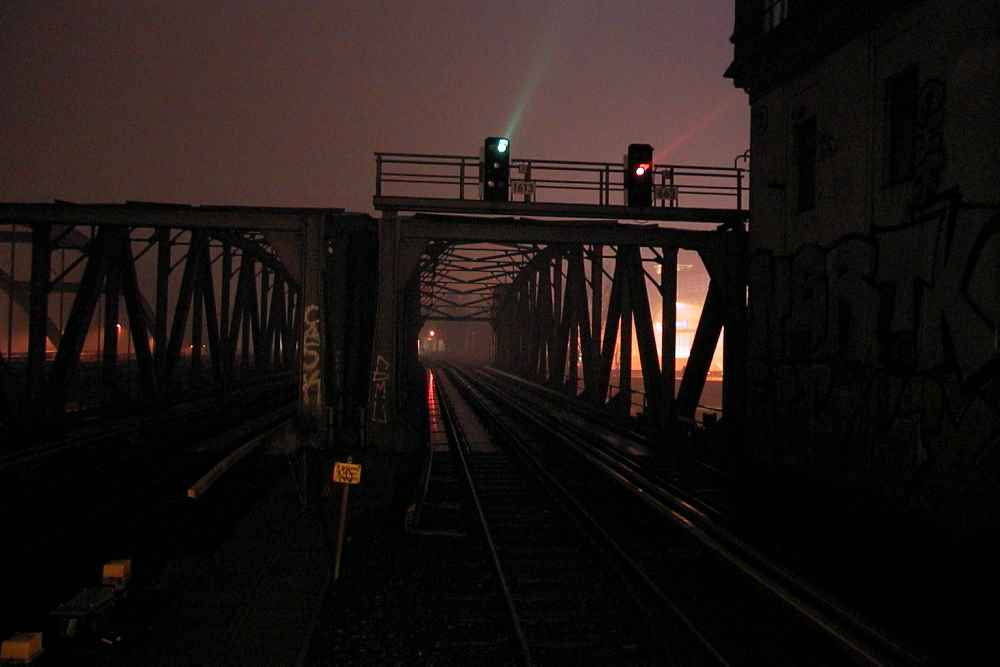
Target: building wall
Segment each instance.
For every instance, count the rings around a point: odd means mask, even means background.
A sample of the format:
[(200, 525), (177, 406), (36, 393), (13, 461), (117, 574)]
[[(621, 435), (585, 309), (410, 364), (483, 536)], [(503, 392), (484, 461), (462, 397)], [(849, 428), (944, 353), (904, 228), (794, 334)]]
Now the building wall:
[[(749, 393), (748, 419), (752, 456), (765, 465), (787, 467), (840, 485), (878, 493), (901, 505), (971, 528), (977, 521), (974, 500), (991, 495), (1000, 484), (1000, 125), (1000, 5), (995, 0), (929, 0), (891, 17), (820, 60), (815, 66), (752, 99)], [(911, 65), (918, 67), (914, 177), (898, 185), (884, 186), (886, 79)], [(817, 120), (815, 209), (797, 213), (795, 124), (812, 114)]]

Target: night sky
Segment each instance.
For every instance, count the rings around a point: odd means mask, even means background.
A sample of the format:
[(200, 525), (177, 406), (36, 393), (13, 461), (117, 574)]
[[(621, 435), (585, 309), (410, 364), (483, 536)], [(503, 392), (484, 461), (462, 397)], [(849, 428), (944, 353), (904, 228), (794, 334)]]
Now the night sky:
[(476, 154), (482, 136), (511, 132), (516, 157), (618, 161), (628, 142), (653, 143), (658, 161), (729, 165), (748, 146), (748, 113), (744, 94), (721, 76), (731, 57), (732, 0), (669, 2), (281, 2), (254, 0), (195, 2), (4, 0), (0, 5), (0, 154), (0, 201), (45, 201), (58, 198), (84, 202), (138, 200), (223, 204), (328, 206), (370, 211), (375, 151)]
[[(483, 136), (509, 133), (514, 157), (618, 161), (630, 141), (654, 144), (656, 162), (727, 165), (750, 144), (746, 96), (722, 76), (732, 56), (733, 0), (688, 0), (681, 2), (520, 1), (490, 2), (275, 2), (259, 0), (196, 2), (5, 0), (0, 5), (0, 201), (118, 202), (132, 200), (209, 204), (342, 207), (371, 213), (375, 151), (476, 154)], [(680, 291), (704, 292), (705, 277), (698, 267), (681, 277)]]

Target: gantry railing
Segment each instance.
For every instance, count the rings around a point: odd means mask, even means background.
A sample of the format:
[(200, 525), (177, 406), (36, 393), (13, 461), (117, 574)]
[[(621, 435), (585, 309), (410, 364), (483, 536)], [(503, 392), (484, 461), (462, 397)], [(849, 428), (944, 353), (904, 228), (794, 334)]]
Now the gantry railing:
[[(537, 159), (531, 158), (510, 158), (510, 200), (531, 203), (583, 203), (601, 206), (624, 205), (624, 169), (621, 163)], [(452, 199), (463, 201), (481, 199), (479, 189), (481, 162), (478, 156), (376, 152), (375, 197), (418, 196)], [(747, 207), (746, 169), (735, 167), (718, 167), (672, 164), (655, 164), (653, 171), (654, 208), (696, 207), (731, 208), (743, 212)]]

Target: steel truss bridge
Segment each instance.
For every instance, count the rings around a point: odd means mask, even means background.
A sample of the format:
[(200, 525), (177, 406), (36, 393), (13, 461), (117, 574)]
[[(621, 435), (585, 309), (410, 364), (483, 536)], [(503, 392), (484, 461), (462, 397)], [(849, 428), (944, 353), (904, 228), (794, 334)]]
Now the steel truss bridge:
[[(746, 173), (743, 169), (655, 165), (656, 205), (639, 210), (622, 205), (622, 166), (605, 163), (512, 160), (517, 197), (502, 203), (476, 199), (478, 157), (377, 153), (374, 204), (379, 218), (338, 209), (189, 206), (132, 202), (121, 204), (0, 204), (0, 321), (0, 407), (5, 451), (29, 448), (44, 440), (70, 437), (83, 415), (157, 410), (195, 391), (224, 403), (240, 385), (267, 379), (297, 397), (301, 442), (321, 449), (367, 447), (387, 456), (415, 451), (423, 432), (422, 375), (416, 341), (425, 321), (487, 321), (493, 330), (493, 363), (500, 368), (575, 394), (601, 410), (627, 411), (634, 392), (644, 394), (645, 424), (666, 433), (675, 422), (692, 419), (720, 333), (725, 328), (723, 398), (728, 429), (738, 435), (742, 422), (746, 312)], [(680, 389), (674, 392), (678, 250), (697, 251), (711, 278)], [(633, 338), (639, 354), (642, 388), (631, 387)], [(658, 292), (664, 305), (661, 318), (651, 312), (649, 292)], [(700, 223), (703, 229), (668, 227), (672, 223)], [(658, 350), (654, 320), (663, 320)]]

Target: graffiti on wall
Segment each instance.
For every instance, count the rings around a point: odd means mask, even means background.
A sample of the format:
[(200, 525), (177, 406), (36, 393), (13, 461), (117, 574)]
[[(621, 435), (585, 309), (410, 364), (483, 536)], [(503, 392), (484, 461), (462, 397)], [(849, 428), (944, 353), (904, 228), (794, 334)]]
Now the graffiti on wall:
[(910, 204), (898, 220), (876, 222), (866, 233), (846, 236), (829, 245), (806, 244), (789, 256), (760, 251), (751, 257), (748, 359), (748, 418), (754, 426), (756, 458), (815, 472), (837, 482), (862, 485), (889, 495), (901, 505), (917, 509), (941, 508), (971, 488), (988, 489), (1000, 486), (1000, 216), (997, 209), (965, 204), (959, 187), (943, 190), (940, 183), (949, 157), (945, 143), (945, 83), (931, 78), (920, 87), (914, 139), (914, 169)]
[(376, 358), (375, 367), (372, 374), (371, 387), (371, 396), (369, 402), (370, 417), (372, 422), (384, 424), (388, 423), (387, 396), (388, 384), (390, 380), (390, 364), (386, 358), (379, 354)]
[(321, 370), (321, 355), (320, 312), (317, 304), (309, 304), (304, 311), (303, 367), (302, 401), (306, 409), (319, 407), (322, 399)]
[(924, 483), (920, 493), (933, 493), (934, 479), (958, 468), (973, 468), (999, 444), (1000, 420), (998, 329), (1000, 325), (1000, 296), (997, 280), (1000, 251), (1000, 215), (993, 211), (964, 206), (958, 189), (937, 194), (911, 210), (902, 224), (874, 226), (869, 234), (846, 236), (830, 246), (804, 245), (791, 257), (760, 250), (750, 260), (751, 291), (749, 368), (750, 421), (762, 429), (757, 442), (760, 458), (819, 469), (833, 476), (893, 478), (903, 486), (919, 477)]

